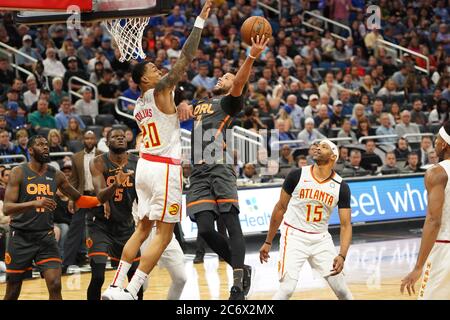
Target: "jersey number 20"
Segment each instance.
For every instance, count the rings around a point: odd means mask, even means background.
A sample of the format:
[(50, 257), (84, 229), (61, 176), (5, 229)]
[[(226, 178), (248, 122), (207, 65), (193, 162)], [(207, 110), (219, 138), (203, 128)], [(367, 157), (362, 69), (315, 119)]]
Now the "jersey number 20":
[(147, 148), (152, 148), (160, 146), (161, 144), (157, 130), (156, 125), (153, 121), (152, 123), (148, 123), (145, 127), (145, 125), (141, 126), (142, 134), (143, 132), (143, 137), (144, 147)]
[[(322, 220), (323, 212), (323, 206), (321, 205), (314, 205), (308, 204), (306, 205), (307, 209), (307, 213), (306, 220), (308, 222), (319, 222)], [(311, 217), (312, 215), (313, 212), (313, 217)]]

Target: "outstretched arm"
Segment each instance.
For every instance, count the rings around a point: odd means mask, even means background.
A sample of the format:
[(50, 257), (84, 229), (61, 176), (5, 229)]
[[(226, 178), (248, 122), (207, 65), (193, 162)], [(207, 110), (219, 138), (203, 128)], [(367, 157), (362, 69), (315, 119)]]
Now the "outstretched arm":
[[(180, 57), (175, 64), (171, 69), (168, 74), (163, 77), (158, 83), (155, 88), (155, 93), (162, 92), (172, 91), (179, 81), (194, 57), (199, 45), (203, 29), (203, 26), (201, 27), (194, 26), (194, 27), (184, 45), (182, 49)], [(212, 4), (212, 0), (207, 0), (204, 5), (201, 14), (198, 16), (204, 21), (208, 19), (209, 14)], [(197, 26), (197, 20), (196, 23)]]
[(426, 261), (433, 247), (440, 229), (443, 205), (445, 197), (445, 189), (448, 179), (446, 172), (441, 166), (435, 166), (428, 170), (425, 176), (425, 184), (428, 194), (428, 209), (426, 219), (424, 224), (422, 238), (417, 260), (414, 269), (402, 280), (401, 291), (403, 294), (405, 286), (410, 296), (411, 292), (415, 293), (414, 285), (421, 275)]
[(252, 46), (250, 51), (250, 55), (246, 59), (244, 63), (240, 68), (233, 82), (233, 84), (229, 94), (222, 98), (221, 102), (221, 106), (224, 111), (230, 116), (234, 116), (240, 112), (244, 106), (244, 100), (242, 96), (243, 90), (245, 86), (248, 81), (252, 68), (254, 60), (259, 57), (261, 53), (265, 48), (267, 44), (270, 39), (266, 39), (264, 34), (260, 39), (259, 34), (256, 38), (256, 40), (252, 38)]
[(231, 91), (231, 96), (238, 97), (242, 95), (243, 88), (248, 81), (254, 62), (265, 49), (270, 39), (265, 37), (264, 34), (261, 39), (259, 35), (255, 39), (251, 38), (252, 44), (249, 56), (248, 56), (236, 75)]

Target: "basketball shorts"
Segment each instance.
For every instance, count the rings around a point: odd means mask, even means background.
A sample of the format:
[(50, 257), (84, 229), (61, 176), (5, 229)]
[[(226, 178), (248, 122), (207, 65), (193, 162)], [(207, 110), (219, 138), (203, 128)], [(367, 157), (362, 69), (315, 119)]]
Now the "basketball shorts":
[[(166, 248), (159, 260), (157, 265), (162, 268), (166, 268), (168, 267), (181, 265), (184, 269), (184, 254), (179, 243), (173, 234), (172, 240)], [(154, 226), (148, 238), (144, 242), (141, 246), (141, 253), (146, 249), (150, 242), (156, 234), (156, 226)], [(133, 216), (136, 224), (136, 226), (139, 220), (137, 213), (137, 205), (135, 202), (133, 205)]]
[[(86, 245), (88, 249), (88, 257), (98, 264), (105, 263), (109, 256), (112, 266), (115, 266), (120, 261), (123, 249), (126, 243), (133, 234), (135, 229), (133, 220), (125, 222), (103, 221), (94, 217), (92, 219), (88, 219), (87, 224), (87, 230)], [(139, 251), (135, 262), (139, 261), (140, 254)]]
[(284, 224), (280, 228), (281, 233), (280, 242), (278, 266), (278, 273), (280, 282), (288, 273), (290, 278), (298, 280), (300, 271), (306, 261), (308, 261), (313, 270), (318, 271), (321, 276), (326, 277), (332, 272), (334, 259), (337, 255), (336, 249), (333, 243), (331, 235), (327, 232), (316, 234), (309, 234), (298, 230)]
[(195, 214), (204, 211), (212, 211), (217, 215), (230, 212), (233, 205), (239, 211), (238, 195), (236, 182), (237, 176), (233, 166), (224, 164), (204, 164), (200, 165), (194, 165), (190, 178), (190, 187), (187, 191), (187, 212), (191, 220), (195, 222)]
[(140, 221), (145, 217), (153, 221), (159, 221), (169, 223), (176, 223), (181, 221), (182, 217), (182, 165), (159, 162), (150, 161), (140, 158), (137, 164), (135, 179), (136, 189), (138, 200), (138, 216)]
[(421, 286), (419, 289), (419, 293), (418, 300), (450, 300), (450, 243), (440, 242), (436, 242), (433, 247), (424, 269), (423, 277)]
[(8, 281), (17, 281), (30, 277), (32, 269), (32, 263), (34, 262), (41, 272), (46, 269), (56, 269), (61, 267), (62, 262), (55, 235), (53, 230), (47, 231), (21, 231), (11, 228), (7, 242), (7, 246), (5, 256), (5, 263), (7, 268), (6, 272)]

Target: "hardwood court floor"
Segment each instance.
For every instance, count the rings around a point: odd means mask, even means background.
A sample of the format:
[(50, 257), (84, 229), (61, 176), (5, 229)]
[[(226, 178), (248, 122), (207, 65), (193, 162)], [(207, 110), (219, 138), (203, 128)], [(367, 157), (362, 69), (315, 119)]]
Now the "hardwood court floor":
[[(366, 242), (355, 239), (348, 254), (345, 269), (346, 279), (355, 299), (371, 299), (375, 300), (388, 299), (416, 299), (407, 295), (401, 295), (399, 290), (402, 277), (406, 275), (415, 263), (420, 243), (420, 238), (413, 238)], [(197, 300), (228, 299), (228, 290), (232, 283), (232, 270), (223, 262), (219, 262), (215, 254), (207, 254), (204, 264), (193, 265), (193, 255), (186, 255), (186, 260), (185, 268), (188, 279), (181, 298)], [(278, 252), (273, 250), (268, 264), (260, 265), (258, 252), (254, 250), (247, 253), (246, 263), (254, 266), (256, 271), (249, 299), (271, 299), (278, 286), (276, 267)], [(297, 290), (292, 299), (337, 299), (324, 280), (319, 276), (306, 264), (300, 274)], [(90, 273), (83, 273), (62, 277), (63, 299), (76, 300), (86, 300), (86, 290), (89, 283)], [(150, 286), (145, 295), (145, 299), (165, 299), (170, 283), (170, 278), (166, 270), (156, 267), (150, 279)], [(43, 300), (48, 298), (45, 282), (41, 279), (32, 279), (24, 282), (21, 299)], [(115, 271), (107, 271), (104, 289), (109, 284)], [(6, 287), (5, 283), (0, 283), (0, 296), (3, 296)], [(415, 286), (418, 290), (420, 282)]]

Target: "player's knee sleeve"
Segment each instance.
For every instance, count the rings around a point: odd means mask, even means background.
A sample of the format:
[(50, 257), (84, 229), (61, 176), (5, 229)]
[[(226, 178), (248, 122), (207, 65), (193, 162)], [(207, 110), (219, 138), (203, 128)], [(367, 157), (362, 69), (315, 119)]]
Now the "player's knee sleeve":
[(280, 282), (280, 285), (278, 290), (273, 297), (273, 300), (286, 300), (290, 299), (294, 292), (296, 288), (298, 280), (291, 278), (287, 273)]
[(353, 296), (346, 283), (343, 275), (341, 274), (337, 274), (339, 275), (327, 277), (326, 279), (334, 293), (335, 293), (339, 300), (353, 300)]
[(179, 300), (183, 291), (185, 285), (187, 281), (187, 276), (185, 271), (184, 264), (178, 264), (180, 265), (167, 267), (167, 269), (171, 277), (172, 281), (168, 294), (167, 299), (170, 300)]

